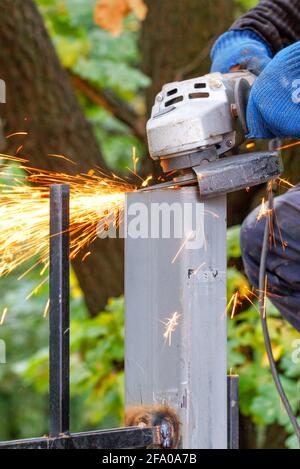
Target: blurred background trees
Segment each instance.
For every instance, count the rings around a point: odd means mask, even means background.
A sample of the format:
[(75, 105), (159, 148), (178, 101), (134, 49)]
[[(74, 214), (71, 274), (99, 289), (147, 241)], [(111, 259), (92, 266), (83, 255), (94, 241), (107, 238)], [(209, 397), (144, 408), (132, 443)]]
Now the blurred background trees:
[[(100, 11), (98, 0), (2, 0), (0, 4), (1, 29), (0, 34), (1, 55), (0, 77), (6, 81), (8, 89), (8, 103), (0, 109), (6, 133), (23, 130), (30, 134), (12, 141), (5, 151), (12, 154), (23, 143), (23, 153), (37, 167), (67, 172), (87, 171), (97, 165), (125, 174), (132, 165), (132, 147), (136, 147), (139, 158), (139, 172), (143, 175), (158, 171), (147, 157), (145, 125), (155, 96), (165, 82), (180, 80), (207, 73), (209, 69), (209, 54), (212, 43), (242, 12), (256, 4), (256, 0), (149, 0), (135, 2), (136, 11), (128, 12), (124, 6), (125, 0), (105, 0), (106, 9)], [(109, 240), (94, 243), (91, 256), (83, 263), (80, 258), (73, 264), (72, 283), (72, 319), (71, 338), (72, 360), (72, 431), (122, 425), (123, 402), (123, 298), (108, 300), (123, 294), (123, 243)], [(48, 293), (46, 285), (29, 301), (23, 300), (38, 282), (38, 273), (33, 272), (19, 282), (17, 273), (0, 280), (1, 308), (8, 307), (7, 320), (0, 329), (0, 338), (7, 342), (7, 365), (0, 365), (0, 439), (37, 436), (47, 432), (47, 320), (42, 316)], [(266, 359), (257, 310), (245, 302), (236, 318), (229, 325), (229, 367), (241, 374), (242, 447), (274, 447), (293, 446), (295, 442), (272, 383)], [(297, 336), (270, 305), (270, 324), (277, 358), (284, 381), (297, 406), (300, 371), (291, 361), (292, 343)], [(229, 230), (229, 271), (228, 294), (229, 298), (246, 283), (241, 263), (237, 228)], [(257, 201), (261, 192), (260, 188), (230, 197), (229, 218), (231, 224), (239, 224), (244, 216)], [(299, 182), (300, 167), (294, 152), (284, 154), (287, 165), (286, 175), (293, 182)], [(59, 159), (48, 158), (51, 153), (64, 154), (78, 163), (77, 168)]]

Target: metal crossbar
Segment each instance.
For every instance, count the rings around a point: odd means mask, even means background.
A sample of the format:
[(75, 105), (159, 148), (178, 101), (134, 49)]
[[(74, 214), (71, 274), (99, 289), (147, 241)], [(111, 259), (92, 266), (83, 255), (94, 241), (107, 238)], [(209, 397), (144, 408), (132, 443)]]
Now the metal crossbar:
[(12, 441), (0, 443), (0, 449), (117, 449), (144, 448), (152, 445), (158, 443), (157, 432), (155, 428), (141, 428), (132, 427), (126, 428), (91, 432), (87, 432), (61, 436), (56, 438), (46, 437)]

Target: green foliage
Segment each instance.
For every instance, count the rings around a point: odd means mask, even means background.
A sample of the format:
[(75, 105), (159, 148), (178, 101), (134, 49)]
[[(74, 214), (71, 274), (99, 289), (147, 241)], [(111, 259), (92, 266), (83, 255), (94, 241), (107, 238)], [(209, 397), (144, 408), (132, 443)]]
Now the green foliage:
[[(93, 14), (96, 0), (36, 0), (45, 20), (48, 29), (61, 61), (64, 66), (99, 90), (109, 88), (140, 113), (145, 112), (142, 91), (149, 83), (149, 79), (139, 69), (140, 58), (138, 49), (139, 23), (132, 15), (126, 23), (125, 31), (117, 38), (102, 29), (94, 23)], [(114, 117), (86, 99), (80, 99), (86, 116), (93, 126), (98, 142), (109, 165), (115, 169), (124, 169), (131, 164), (132, 147), (137, 146), (139, 154), (145, 152), (140, 141), (131, 135), (129, 129)], [(83, 97), (79, 93), (79, 98)]]
[(230, 228), (227, 232), (227, 254), (228, 260), (235, 259), (237, 259), (241, 257), (241, 252), (239, 239), (240, 233), (240, 226)]
[(247, 10), (256, 6), (259, 2), (258, 0), (237, 0), (237, 3), (241, 5), (241, 6)]
[[(110, 301), (104, 311), (94, 318), (90, 318), (86, 315), (77, 319), (71, 319), (71, 339), (70, 343), (71, 355), (71, 396), (79, 412), (72, 426), (73, 432), (88, 428), (102, 428), (120, 425), (122, 421), (124, 404), (123, 400), (124, 376), (123, 369), (124, 345), (124, 317), (123, 298)], [(46, 395), (48, 387), (48, 349), (43, 349), (29, 359), (16, 364), (14, 370), (38, 393)]]
[[(229, 323), (228, 335), (229, 357), (229, 367), (240, 375), (240, 400), (241, 412), (250, 418), (258, 427), (262, 427), (266, 430), (267, 425), (280, 424), (289, 436), (286, 442), (288, 447), (297, 447), (297, 441), (293, 434), (291, 426), (279, 398), (272, 379), (267, 358), (259, 314), (256, 302), (252, 305), (245, 299), (239, 313)], [(300, 369), (300, 365), (293, 363), (292, 356), (294, 350), (293, 345), (298, 338), (299, 341), (299, 335), (279, 314), (272, 304), (268, 301), (267, 305), (268, 321), (274, 353), (282, 381), (293, 406), (293, 410), (299, 412)], [(247, 282), (244, 274), (235, 267), (230, 267), (228, 281), (228, 299), (238, 290), (243, 298), (243, 289)], [(239, 226), (229, 230), (228, 236), (229, 248), (229, 262), (239, 257)]]
[[(104, 110), (94, 105), (88, 105), (86, 108), (86, 116), (93, 125), (95, 134), (99, 142), (101, 142), (101, 147), (105, 156), (106, 154), (111, 167), (124, 170), (128, 167), (132, 167), (132, 149), (134, 145), (137, 150), (137, 155), (142, 155), (144, 151), (143, 144), (127, 132), (127, 127)], [(83, 102), (86, 100), (80, 100)]]
[(1, 417), (0, 440), (11, 438), (33, 436), (31, 432), (36, 432), (37, 437), (45, 432), (44, 422), (47, 417), (46, 401), (43, 396), (39, 394), (35, 395), (13, 368), (20, 359), (30, 358), (31, 354), (38, 351), (41, 347), (46, 345), (48, 338), (47, 325), (42, 313), (46, 303), (47, 294), (45, 285), (41, 289), (39, 297), (35, 295), (29, 302), (24, 299), (40, 281), (39, 277), (35, 279), (30, 275), (24, 280), (18, 282), (15, 274), (1, 280), (1, 311), (8, 306), (8, 311), (5, 323), (0, 330), (0, 339), (6, 342), (7, 364), (0, 365), (0, 413)]
[[(7, 354), (7, 364), (0, 365), (0, 413), (1, 417), (0, 440), (38, 436), (48, 432), (48, 320), (42, 317), (48, 295), (48, 288), (46, 284), (28, 301), (23, 300), (30, 291), (36, 287), (40, 280), (37, 274), (31, 273), (21, 281), (17, 282), (17, 275), (13, 275), (1, 280), (1, 307), (8, 307), (7, 319), (0, 330), (0, 338), (6, 342)], [(111, 300), (104, 312), (94, 318), (90, 318), (85, 307), (80, 290), (72, 273), (71, 280), (71, 423), (72, 431), (107, 428), (121, 425), (123, 418), (124, 375), (123, 370), (124, 317), (123, 298)]]
[(138, 23), (127, 28), (120, 37), (116, 38), (107, 32), (101, 29), (94, 23), (93, 14), (96, 0), (36, 0), (42, 12), (61, 61), (64, 66), (71, 69), (80, 76), (90, 81), (100, 88), (111, 88), (122, 97), (133, 100), (138, 91), (149, 84), (149, 79), (138, 70), (139, 54), (137, 45), (138, 33)]
[(239, 17), (250, 9), (256, 6), (259, 2), (259, 0), (235, 0), (235, 7), (236, 5), (235, 12), (235, 17), (237, 18)]

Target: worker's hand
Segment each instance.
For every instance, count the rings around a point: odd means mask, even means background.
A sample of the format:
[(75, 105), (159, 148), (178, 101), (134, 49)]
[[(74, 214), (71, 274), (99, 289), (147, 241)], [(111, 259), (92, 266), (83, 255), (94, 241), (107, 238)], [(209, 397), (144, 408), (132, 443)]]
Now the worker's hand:
[(211, 72), (216, 72), (227, 73), (234, 70), (241, 69), (246, 69), (257, 75), (259, 75), (273, 57), (272, 51), (266, 43), (255, 33), (250, 30), (242, 30), (238, 31), (229, 31), (222, 35), (217, 41), (213, 47), (211, 52), (212, 66)]
[(281, 138), (288, 137), (300, 139), (300, 41), (278, 53), (255, 81), (251, 91), (247, 111), (247, 122), (250, 138), (272, 138), (277, 137)]

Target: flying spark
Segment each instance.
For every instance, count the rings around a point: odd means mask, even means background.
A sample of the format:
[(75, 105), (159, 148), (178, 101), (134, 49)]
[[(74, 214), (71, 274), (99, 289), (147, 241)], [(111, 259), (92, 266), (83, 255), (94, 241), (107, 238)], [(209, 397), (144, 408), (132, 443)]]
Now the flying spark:
[(264, 287), (263, 306), (263, 317), (265, 320), (266, 316), (266, 311), (267, 295), (267, 289), (268, 279), (266, 274), (265, 279)]
[(91, 251), (87, 252), (82, 258), (82, 262), (83, 262), (91, 255)]
[(268, 206), (265, 200), (265, 198), (263, 198), (262, 201), (259, 213), (258, 214), (256, 219), (259, 221), (266, 217), (271, 215), (272, 214), (272, 210), (268, 208)]
[(48, 154), (49, 157), (52, 157), (64, 160), (74, 165), (76, 165), (78, 164), (71, 159), (66, 157), (66, 156), (58, 154)]
[(5, 308), (4, 309), (1, 316), (0, 322), (0, 326), (2, 326), (3, 325), (7, 314), (8, 309), (7, 307)]
[(197, 275), (200, 271), (206, 264), (206, 262), (202, 262), (204, 263), (201, 263), (198, 267), (193, 273), (193, 275)]
[(298, 142), (294, 142), (294, 143), (279, 147), (280, 148), (275, 149), (275, 151), (278, 151), (287, 149), (295, 147), (299, 145), (300, 145), (300, 141), (296, 141)]
[(47, 318), (49, 310), (50, 304), (50, 299), (48, 298), (44, 311), (43, 315), (44, 319)]
[[(285, 251), (289, 244), (284, 240), (282, 231), (277, 214), (276, 208), (276, 204), (273, 204), (273, 209), (269, 209), (267, 204), (263, 197), (261, 207), (259, 213), (257, 217), (257, 221), (261, 221), (260, 220), (268, 215), (269, 230), (270, 234), (269, 239), (270, 237), (270, 248), (272, 247), (272, 243), (274, 243), (275, 248), (277, 244), (276, 240), (275, 227), (276, 225), (280, 240), (283, 251)], [(287, 181), (283, 179), (279, 178), (278, 181), (279, 185), (285, 184), (289, 188), (296, 187)], [(270, 181), (268, 185), (268, 194), (272, 193), (274, 181)]]
[(236, 292), (234, 296), (233, 303), (233, 305), (231, 315), (231, 319), (233, 319), (234, 318), (236, 314), (237, 306), (240, 304), (239, 299), (239, 292)]
[(249, 150), (254, 149), (256, 146), (255, 142), (248, 142), (250, 143), (246, 144), (246, 149)]
[(12, 133), (6, 136), (6, 139), (9, 139), (16, 136), (26, 136), (29, 134), (26, 132), (15, 132), (13, 133)]
[(136, 155), (136, 147), (133, 147), (132, 150), (133, 169), (133, 172), (136, 176), (137, 172), (137, 164), (139, 160), (139, 159)]
[[(0, 184), (0, 276), (6, 275), (37, 256), (39, 260), (22, 275), (24, 275), (40, 264), (42, 276), (49, 264), (49, 185), (54, 184), (70, 184), (70, 260), (74, 259), (83, 249), (95, 241), (98, 236), (104, 233), (108, 224), (113, 224), (115, 229), (122, 220), (125, 197), (125, 193), (135, 190), (135, 187), (129, 184), (104, 175), (100, 171), (89, 174), (79, 174), (74, 176), (66, 174), (40, 170), (33, 168), (27, 168), (22, 165), (17, 166), (17, 170), (23, 169), (28, 175), (22, 176), (8, 173), (9, 183)], [(8, 161), (15, 161), (14, 157), (5, 156)], [(1, 175), (5, 177), (5, 172)]]
[(167, 321), (165, 322), (162, 321), (165, 327), (165, 330), (163, 336), (165, 340), (166, 344), (167, 342), (169, 346), (170, 347), (172, 343), (172, 335), (176, 330), (179, 324), (179, 319), (181, 315), (176, 312), (169, 318), (165, 320)]
[(281, 178), (278, 179), (279, 185), (280, 185), (284, 187), (290, 188), (294, 188), (296, 186), (288, 181), (288, 180)]
[(151, 175), (149, 176), (143, 181), (142, 186), (144, 188), (148, 186), (150, 181), (153, 179), (153, 176)]
[[(224, 313), (224, 316), (228, 316), (227, 315), (230, 309), (231, 308), (231, 312), (230, 315), (231, 319), (234, 319), (235, 316), (237, 311), (238, 306), (239, 306), (242, 304), (240, 300), (240, 292), (238, 291), (234, 293), (229, 301)], [(232, 309), (231, 307), (232, 306)]]
[(194, 235), (195, 237), (195, 232), (193, 231), (191, 231), (186, 238), (180, 247), (173, 259), (171, 263), (174, 264), (181, 253), (187, 244), (192, 238)]
[(23, 145), (21, 145), (17, 148), (16, 153), (17, 154), (19, 154), (23, 149)]

